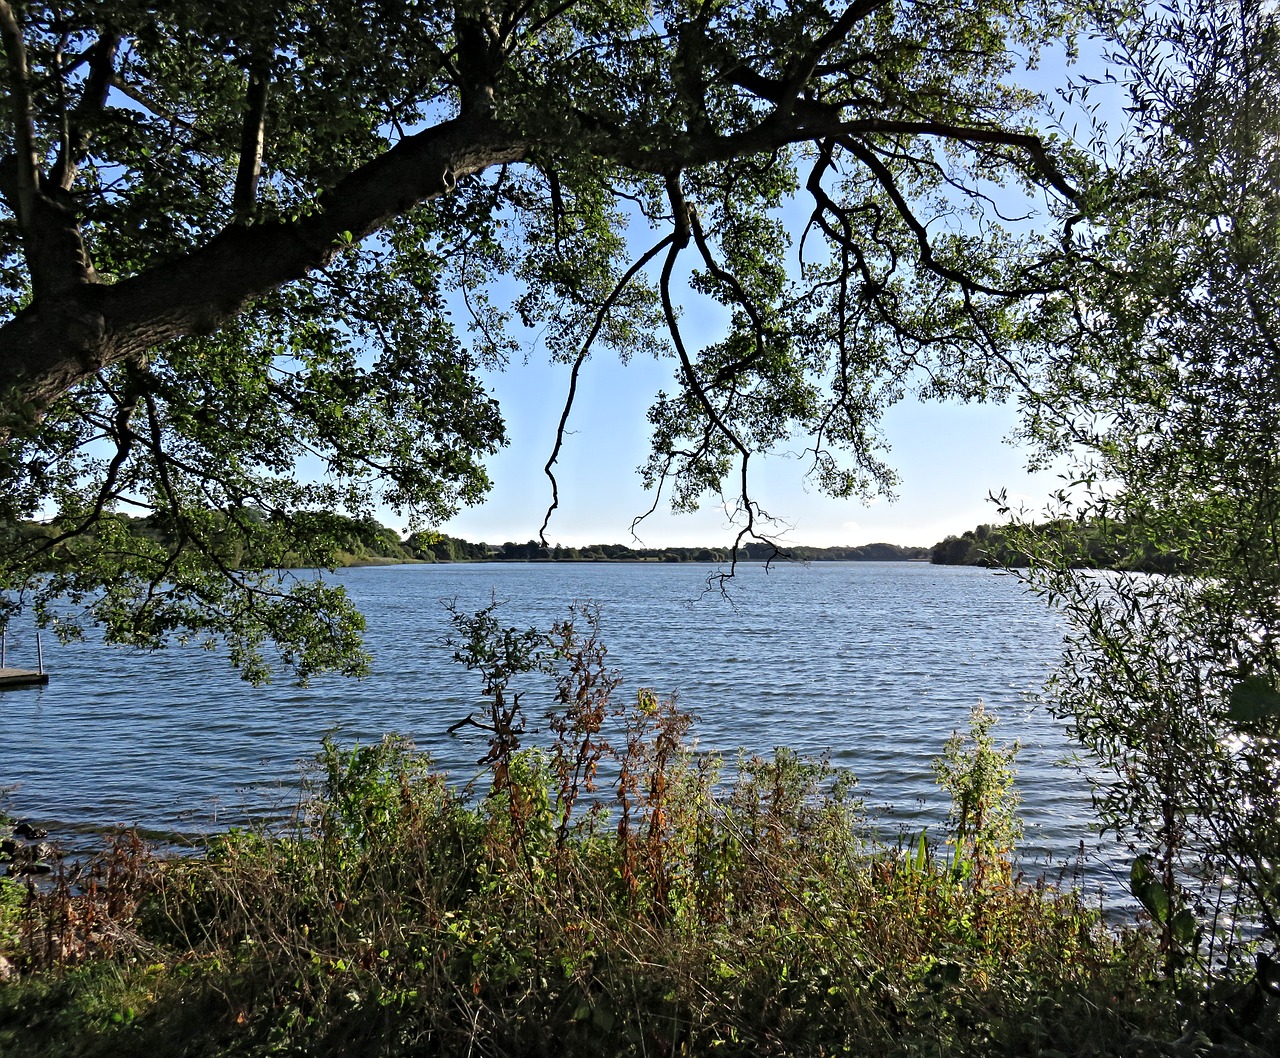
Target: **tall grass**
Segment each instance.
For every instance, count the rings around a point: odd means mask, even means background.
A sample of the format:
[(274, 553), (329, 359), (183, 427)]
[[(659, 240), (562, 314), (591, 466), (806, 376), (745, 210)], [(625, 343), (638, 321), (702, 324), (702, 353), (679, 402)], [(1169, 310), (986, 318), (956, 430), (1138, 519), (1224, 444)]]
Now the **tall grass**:
[[(5, 887), (0, 940), (17, 974), (0, 986), (0, 1053), (7, 1055), (987, 1055), (1155, 1054), (1187, 1029), (1178, 994), (1161, 985), (1156, 947), (1142, 931), (1109, 931), (1075, 894), (1022, 878), (1012, 865), (1012, 750), (994, 745), (989, 714), (975, 712), (970, 732), (949, 741), (937, 772), (955, 807), (941, 846), (923, 837), (899, 849), (877, 843), (848, 776), (787, 751), (729, 762), (694, 751), (688, 714), (646, 690), (624, 698), (591, 621), (559, 623), (548, 640), (519, 644), (483, 614), (459, 619), (462, 658), (481, 670), (488, 704), (475, 723), (487, 733), (490, 788), (478, 798), (453, 786), (411, 742), (393, 735), (369, 746), (323, 743), (313, 784), (289, 833), (233, 831), (213, 839), (198, 857), (156, 859), (127, 838), (79, 875), (67, 868), (48, 889)], [(511, 677), (544, 664), (555, 673), (557, 693), (549, 746), (523, 746), (524, 717)]]

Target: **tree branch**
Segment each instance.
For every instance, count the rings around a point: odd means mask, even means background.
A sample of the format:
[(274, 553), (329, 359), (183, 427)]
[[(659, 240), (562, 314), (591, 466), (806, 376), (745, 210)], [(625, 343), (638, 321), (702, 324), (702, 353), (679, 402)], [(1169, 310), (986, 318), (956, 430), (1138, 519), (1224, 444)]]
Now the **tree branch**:
[(972, 291), (997, 296), (1006, 296), (1043, 292), (1038, 290), (1012, 290), (995, 288), (979, 282), (962, 270), (948, 266), (937, 260), (925, 225), (915, 215), (887, 165), (870, 148), (855, 140), (840, 140), (841, 144), (869, 169), (915, 238), (921, 263), (937, 275), (960, 286), (967, 294)]
[(544, 472), (551, 482), (552, 498), (539, 531), (539, 543), (544, 547), (548, 546), (545, 534), (553, 513), (558, 507), (558, 484), (552, 469), (557, 461), (562, 447), (565, 429), (574, 402), (579, 373), (602, 326), (609, 311), (633, 278), (673, 240), (674, 235), (668, 235), (648, 251), (632, 265), (614, 288), (597, 313), (592, 327), (572, 367), (568, 393), (556, 431), (553, 449), (544, 467)]
[(859, 0), (859, 2), (849, 5), (828, 31), (814, 41), (805, 54), (789, 74), (783, 91), (787, 100), (795, 100), (805, 85), (810, 82), (819, 63), (824, 55), (839, 43), (843, 41), (858, 23), (886, 4), (890, 0)]
[(189, 133), (194, 133), (198, 131), (191, 122), (181, 117), (173, 110), (156, 101), (134, 86), (117, 73), (113, 73), (110, 79), (110, 86), (116, 89), (143, 108), (150, 114), (167, 121)]
[(265, 135), (265, 121), (270, 82), (269, 63), (261, 56), (255, 56), (249, 70), (238, 170), (232, 201), (232, 211), (236, 223), (245, 223), (251, 219), (256, 203), (258, 182), (261, 173)]
[(652, 148), (627, 143), (621, 130), (613, 130), (619, 141), (613, 156), (638, 171), (660, 175), (687, 168), (766, 153), (802, 142), (831, 138), (842, 142), (880, 135), (905, 135), (942, 139), (968, 145), (989, 144), (1010, 147), (1025, 153), (1041, 178), (1068, 199), (1075, 200), (1079, 193), (1053, 162), (1040, 139), (1034, 135), (983, 125), (968, 125), (930, 120), (907, 120), (876, 118), (842, 120), (835, 106), (825, 104), (811, 104), (793, 116), (776, 110), (751, 127), (725, 136), (709, 134), (680, 136), (662, 147)]
[[(79, 102), (68, 120), (68, 132), (61, 151), (50, 175), (50, 184), (65, 191), (70, 191), (76, 177), (79, 166), (87, 155), (95, 126), (105, 106), (108, 94), (113, 82), (114, 63), (120, 40), (119, 32), (107, 28), (88, 52), (89, 72)], [(59, 77), (66, 71), (59, 71)]]
[(3, 39), (9, 76), (9, 90), (16, 155), (16, 201), (12, 202), (15, 214), (27, 240), (31, 241), (36, 197), (40, 185), (39, 158), (35, 143), (34, 121), (26, 50), (21, 27), (15, 13), (7, 0), (0, 0), (0, 35)]
[[(87, 132), (67, 136), (56, 180), (42, 181), (36, 143), (26, 50), (21, 28), (8, 0), (0, 0), (0, 35), (4, 41), (8, 67), (16, 153), (0, 161), (0, 194), (12, 205), (23, 235), (24, 252), (31, 278), (34, 301), (46, 297), (55, 298), (98, 281), (62, 184), (74, 177), (73, 158), (82, 134), (87, 146)], [(96, 106), (90, 92), (106, 93), (105, 82), (116, 46), (108, 33), (98, 43), (106, 45), (95, 58), (82, 102), (86, 119)], [(79, 372), (80, 379), (93, 375), (98, 366), (90, 364)], [(74, 308), (65, 313), (73, 327), (79, 327)], [(7, 388), (0, 368), (0, 394)], [(0, 421), (0, 441), (5, 436), (5, 424)], [(7, 352), (0, 338), (0, 354)]]
[[(749, 494), (748, 466), (752, 452), (728, 425), (712, 403), (700, 381), (683, 341), (674, 307), (670, 286), (674, 265), (682, 248), (681, 240), (677, 236), (670, 245), (660, 279), (661, 300), (668, 328), (686, 383), (707, 416), (709, 427), (714, 429), (737, 451), (739, 459), (739, 503), (747, 522), (735, 538), (731, 553), (730, 573), (721, 575), (721, 587), (733, 574), (742, 542), (749, 536), (755, 536), (755, 505)], [(672, 203), (674, 212), (688, 217), (688, 209), (681, 194)], [(679, 192), (678, 177), (668, 177), (668, 190)], [(688, 239), (686, 219), (685, 246)]]
[[(421, 202), (453, 191), (459, 178), (524, 157), (528, 148), (522, 136), (485, 116), (449, 120), (401, 141), (318, 197), (318, 209), (299, 219), (246, 226), (231, 225), (191, 253), (109, 286), (89, 282), (48, 302), (40, 296), (0, 328), (0, 395), (16, 393), (35, 414), (104, 366), (135, 357), (158, 344), (187, 335), (212, 331), (240, 312), (255, 299), (328, 263), (340, 247), (363, 238)], [(0, 419), (0, 440), (13, 427)]]

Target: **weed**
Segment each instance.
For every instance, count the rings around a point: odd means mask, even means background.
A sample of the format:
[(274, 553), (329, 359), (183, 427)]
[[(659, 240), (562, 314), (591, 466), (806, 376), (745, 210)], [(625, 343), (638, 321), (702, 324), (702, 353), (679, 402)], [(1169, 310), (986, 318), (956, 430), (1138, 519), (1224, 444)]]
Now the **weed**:
[(1010, 868), (1009, 856), (1021, 835), (1021, 828), (1017, 813), (1019, 799), (1014, 786), (1014, 761), (1018, 748), (1017, 744), (1002, 748), (996, 746), (991, 734), (997, 718), (980, 702), (970, 710), (967, 736), (956, 732), (945, 743), (943, 755), (933, 762), (938, 785), (950, 795), (951, 802), (948, 819), (951, 835), (948, 840), (953, 849), (951, 869), (957, 879), (972, 877), (973, 884), (979, 888), (1008, 883)]

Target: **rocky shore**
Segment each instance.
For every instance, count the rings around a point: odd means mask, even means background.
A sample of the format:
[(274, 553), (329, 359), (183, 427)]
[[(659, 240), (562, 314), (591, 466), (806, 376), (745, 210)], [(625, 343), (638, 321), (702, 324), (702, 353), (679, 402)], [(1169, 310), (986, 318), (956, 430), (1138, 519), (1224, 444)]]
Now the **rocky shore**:
[(0, 865), (9, 876), (49, 874), (53, 869), (49, 861), (56, 856), (56, 848), (43, 840), (47, 835), (48, 831), (25, 821), (4, 820), (0, 825)]

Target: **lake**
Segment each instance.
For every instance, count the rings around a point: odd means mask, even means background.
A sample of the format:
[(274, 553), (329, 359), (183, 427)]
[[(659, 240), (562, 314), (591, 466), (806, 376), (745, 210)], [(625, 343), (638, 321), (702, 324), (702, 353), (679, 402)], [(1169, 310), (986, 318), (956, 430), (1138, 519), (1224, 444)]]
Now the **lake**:
[[(853, 770), (866, 805), (883, 816), (886, 832), (915, 832), (944, 818), (947, 800), (934, 785), (931, 762), (980, 698), (999, 716), (998, 739), (1023, 743), (1017, 762), (1029, 858), (1071, 861), (1093, 818), (1085, 779), (1059, 763), (1071, 750), (1058, 725), (1034, 699), (1057, 656), (1062, 634), (1054, 616), (1010, 577), (975, 568), (908, 563), (828, 563), (740, 566), (727, 600), (703, 591), (707, 571), (692, 564), (487, 564), (360, 567), (330, 574), (365, 611), (375, 671), (367, 680), (324, 678), (303, 689), (284, 682), (257, 689), (244, 683), (218, 654), (188, 646), (147, 654), (87, 642), (63, 647), (44, 642), (48, 687), (1, 693), (0, 785), (14, 785), (8, 807), (73, 847), (113, 825), (136, 826), (149, 835), (195, 834), (282, 812), (296, 797), (300, 763), (312, 758), (325, 732), (337, 728), (340, 740), (370, 741), (389, 731), (407, 734), (461, 781), (473, 776), (483, 749), (477, 732), (451, 737), (447, 730), (478, 703), (479, 679), (452, 661), (445, 599), (470, 612), (498, 599), (502, 624), (547, 627), (576, 600), (600, 604), (603, 639), (625, 681), (619, 694), (650, 686), (699, 716), (694, 732), (701, 750), (767, 752), (782, 744)], [(10, 664), (34, 664), (34, 649), (14, 632), (10, 638)], [(1089, 879), (1106, 882), (1110, 868), (1095, 860)], [(543, 708), (531, 690), (526, 712), (537, 719)]]

